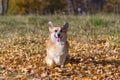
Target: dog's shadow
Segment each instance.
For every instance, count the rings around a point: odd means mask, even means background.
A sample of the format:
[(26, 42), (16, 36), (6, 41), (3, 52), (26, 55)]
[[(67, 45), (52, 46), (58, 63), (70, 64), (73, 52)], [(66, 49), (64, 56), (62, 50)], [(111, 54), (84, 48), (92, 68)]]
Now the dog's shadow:
[(99, 61), (93, 60), (94, 61), (90, 61), (95, 64), (100, 64), (104, 66), (105, 65), (109, 65), (107, 64), (114, 65), (120, 65), (120, 60), (103, 60)]
[(104, 66), (105, 65), (110, 65), (108, 64), (113, 65), (120, 65), (120, 60), (112, 60), (114, 59), (108, 60), (99, 60), (99, 61), (94, 59), (86, 61), (88, 60), (84, 59), (81, 61), (81, 58), (79, 58), (71, 57), (68, 62), (72, 64), (76, 64), (76, 65), (80, 63), (87, 64), (85, 63), (90, 63), (95, 65), (99, 64)]
[(80, 63), (81, 61), (81, 59), (79, 58), (71, 57), (67, 62), (67, 63), (76, 64)]

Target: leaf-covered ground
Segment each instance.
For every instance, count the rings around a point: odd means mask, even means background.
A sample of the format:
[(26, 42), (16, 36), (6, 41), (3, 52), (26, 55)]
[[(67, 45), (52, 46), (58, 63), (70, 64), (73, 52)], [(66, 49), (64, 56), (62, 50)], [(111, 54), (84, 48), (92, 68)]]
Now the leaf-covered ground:
[(48, 80), (100, 80), (119, 80), (120, 78), (120, 17), (118, 16), (113, 15), (105, 16), (98, 15), (96, 16), (68, 16), (68, 21), (70, 25), (68, 33), (68, 40), (70, 44), (70, 49), (69, 51), (70, 55), (70, 59), (66, 65), (62, 68), (56, 65), (50, 67), (46, 65), (44, 61), (45, 55), (46, 57), (45, 44), (45, 40), (47, 39), (48, 35), (47, 22), (50, 20), (57, 25), (59, 25), (63, 24), (66, 19), (66, 16), (13, 16), (4, 17), (2, 15), (0, 18), (0, 72), (0, 79), (3, 80), (20, 80), (18, 79), (27, 80), (43, 80), (41, 79)]

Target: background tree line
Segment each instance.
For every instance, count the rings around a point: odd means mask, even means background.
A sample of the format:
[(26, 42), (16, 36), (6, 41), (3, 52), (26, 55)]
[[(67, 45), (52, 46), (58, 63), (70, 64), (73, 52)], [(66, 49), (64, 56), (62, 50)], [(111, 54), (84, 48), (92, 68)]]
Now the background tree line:
[(63, 13), (63, 12), (67, 14), (81, 14), (86, 13), (93, 14), (101, 12), (108, 13), (113, 13), (120, 14), (120, 0), (0, 0), (0, 14), (4, 15), (6, 14), (10, 14), (8, 15), (12, 14), (16, 15), (17, 14), (48, 14)]

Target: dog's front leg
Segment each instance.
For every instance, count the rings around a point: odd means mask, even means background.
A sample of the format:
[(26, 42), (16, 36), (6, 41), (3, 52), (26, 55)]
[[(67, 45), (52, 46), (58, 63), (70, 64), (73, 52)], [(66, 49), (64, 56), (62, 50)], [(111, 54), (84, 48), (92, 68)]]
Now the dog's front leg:
[(53, 63), (53, 60), (47, 56), (45, 60), (46, 60), (46, 62), (50, 67)]
[(61, 58), (61, 66), (62, 68), (65, 64), (66, 60), (66, 55), (62, 55)]
[(60, 65), (60, 56), (58, 56), (54, 58), (54, 62), (59, 65)]

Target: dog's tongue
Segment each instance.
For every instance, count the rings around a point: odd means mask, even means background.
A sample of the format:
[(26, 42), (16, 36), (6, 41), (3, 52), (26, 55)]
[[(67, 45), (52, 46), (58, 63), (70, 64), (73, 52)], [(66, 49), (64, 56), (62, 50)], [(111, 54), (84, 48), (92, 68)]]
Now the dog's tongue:
[(62, 40), (59, 38), (57, 38), (57, 41), (60, 42)]

